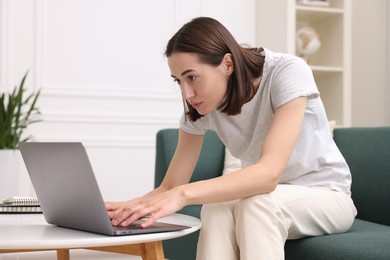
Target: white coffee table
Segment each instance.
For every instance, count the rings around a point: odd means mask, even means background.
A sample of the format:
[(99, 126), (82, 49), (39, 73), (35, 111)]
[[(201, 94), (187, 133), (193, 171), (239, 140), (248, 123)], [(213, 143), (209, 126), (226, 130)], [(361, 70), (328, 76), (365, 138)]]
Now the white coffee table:
[(193, 217), (180, 214), (175, 214), (161, 219), (158, 221), (189, 226), (192, 228), (179, 231), (150, 234), (123, 236), (114, 237), (91, 233), (54, 226), (46, 223), (42, 214), (0, 214), (0, 253), (6, 253), (57, 250), (57, 260), (69, 260), (69, 249), (86, 249), (127, 254), (135, 255), (139, 255), (145, 260), (161, 260), (165, 259), (162, 245), (162, 241), (187, 235), (201, 229), (201, 221)]

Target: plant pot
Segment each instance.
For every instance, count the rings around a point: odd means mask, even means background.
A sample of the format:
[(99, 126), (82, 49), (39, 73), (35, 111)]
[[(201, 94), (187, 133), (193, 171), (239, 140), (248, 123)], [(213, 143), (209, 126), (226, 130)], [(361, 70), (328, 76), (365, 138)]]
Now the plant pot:
[(23, 160), (19, 150), (17, 149), (13, 150), (11, 149), (9, 150), (0, 150), (0, 201), (12, 196), (32, 196), (35, 194), (29, 177)]

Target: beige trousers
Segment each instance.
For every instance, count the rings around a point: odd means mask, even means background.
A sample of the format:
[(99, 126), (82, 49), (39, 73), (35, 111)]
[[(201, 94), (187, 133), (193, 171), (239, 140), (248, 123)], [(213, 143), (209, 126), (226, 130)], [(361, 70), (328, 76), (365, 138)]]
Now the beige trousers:
[(350, 228), (357, 213), (351, 197), (347, 194), (319, 187), (308, 187), (293, 185), (280, 185), (271, 193), (227, 202), (203, 205), (201, 216), (203, 225), (199, 237), (197, 253), (197, 260), (261, 260), (284, 259), (284, 244), (287, 239), (296, 239), (308, 236), (315, 236), (346, 232)]

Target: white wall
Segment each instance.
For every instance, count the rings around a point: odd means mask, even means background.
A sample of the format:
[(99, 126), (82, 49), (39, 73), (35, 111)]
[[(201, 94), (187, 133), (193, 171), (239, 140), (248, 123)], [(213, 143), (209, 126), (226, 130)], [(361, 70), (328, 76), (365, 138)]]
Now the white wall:
[(196, 16), (211, 16), (217, 18), (229, 28), (239, 41), (255, 45), (256, 37), (255, 10), (256, 0), (237, 1), (233, 0), (164, 0), (149, 0), (137, 1), (115, 0), (0, 0), (0, 88), (10, 88), (18, 83), (25, 71), (29, 69), (28, 86), (32, 89), (42, 89), (42, 94), (39, 100), (43, 121), (32, 126), (28, 129), (36, 141), (80, 141), (85, 144), (105, 199), (110, 200), (122, 200), (143, 194), (153, 187), (155, 151), (155, 135), (159, 129), (178, 126), (178, 121), (182, 112), (182, 106), (179, 88), (172, 83), (163, 53), (167, 41), (181, 25)]
[(390, 80), (389, 76), (390, 66), (390, 4), (389, 0), (374, 0), (370, 1), (362, 0), (352, 0), (352, 24), (353, 28), (352, 35), (352, 42), (353, 46), (352, 51), (352, 125), (357, 126), (373, 126), (390, 125)]
[(387, 26), (386, 31), (387, 29), (386, 52), (387, 59), (386, 66), (386, 72), (385, 72), (387, 80), (386, 81), (384, 94), (385, 98), (385, 109), (384, 107), (385, 112), (384, 117), (385, 115), (385, 123), (386, 125), (390, 125), (390, 73), (387, 72), (390, 70), (390, 2), (387, 1), (387, 11), (386, 15), (387, 19), (387, 23), (386, 21)]

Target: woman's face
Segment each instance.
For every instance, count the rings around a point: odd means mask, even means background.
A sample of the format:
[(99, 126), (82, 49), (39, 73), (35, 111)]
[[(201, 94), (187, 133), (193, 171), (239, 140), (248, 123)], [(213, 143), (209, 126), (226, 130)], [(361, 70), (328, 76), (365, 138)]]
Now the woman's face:
[(221, 64), (215, 67), (207, 64), (201, 63), (200, 62), (197, 54), (181, 52), (177, 52), (168, 57), (168, 63), (171, 73), (172, 78), (179, 84), (183, 98), (197, 110), (200, 115), (205, 115), (215, 110), (224, 100), (226, 92), (228, 80), (233, 70), (230, 54), (226, 54)]

